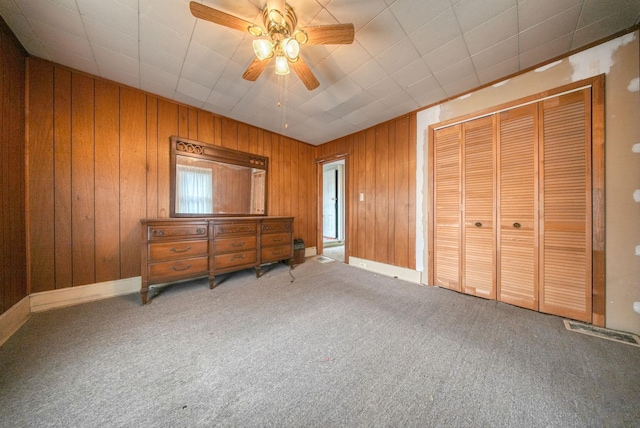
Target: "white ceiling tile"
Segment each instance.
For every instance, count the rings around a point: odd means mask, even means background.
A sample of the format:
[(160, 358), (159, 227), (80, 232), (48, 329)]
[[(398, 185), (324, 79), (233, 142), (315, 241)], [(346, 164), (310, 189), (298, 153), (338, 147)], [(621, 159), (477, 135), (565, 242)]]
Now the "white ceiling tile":
[(91, 49), (91, 45), (85, 37), (80, 37), (74, 34), (62, 30), (56, 27), (51, 26), (46, 22), (38, 20), (31, 20), (30, 24), (38, 38), (42, 43), (45, 48), (49, 51), (56, 49), (57, 51), (68, 50), (70, 55), (79, 56), (93, 61), (93, 53)]
[(139, 1), (139, 13), (169, 28), (186, 37), (191, 37), (197, 19), (192, 15), (188, 5), (182, 2), (176, 1), (140, 0)]
[(15, 2), (22, 13), (23, 13), (29, 22), (36, 21), (45, 22), (50, 26), (79, 37), (85, 37), (85, 32), (81, 17), (77, 10), (72, 10), (66, 7), (44, 0), (23, 1)]
[(466, 32), (489, 20), (493, 17), (517, 5), (516, 0), (494, 0), (490, 1), (482, 0), (459, 0), (453, 7), (462, 32)]
[(92, 45), (97, 45), (120, 53), (131, 57), (138, 58), (139, 54), (138, 43), (138, 39), (102, 23), (85, 17), (84, 20), (88, 38)]
[(434, 75), (440, 84), (450, 96), (459, 93), (457, 92), (452, 93), (446, 89), (447, 87), (451, 88), (455, 87), (466, 86), (459, 83), (465, 81), (474, 81), (477, 87), (479, 84), (473, 64), (470, 58), (467, 58), (434, 74)]
[(421, 58), (419, 58), (410, 64), (395, 72), (391, 76), (402, 88), (406, 88), (432, 75), (430, 70)]
[(204, 104), (202, 101), (185, 94), (176, 91), (173, 97), (173, 99), (181, 103), (194, 107), (199, 108)]
[[(241, 99), (251, 88), (251, 82), (244, 83), (242, 82), (247, 82), (242, 79), (234, 75), (232, 80), (222, 77), (219, 79), (214, 88), (215, 92), (224, 94), (237, 99)], [(210, 102), (210, 98), (208, 101)]]
[(449, 8), (433, 19), (427, 22), (409, 35), (410, 40), (411, 40), (419, 53), (423, 56), (433, 51), (439, 47), (453, 40), (462, 34), (456, 18), (452, 8)]
[(353, 23), (356, 31), (363, 27), (367, 24), (388, 7), (383, 0), (367, 0), (367, 8), (362, 8), (361, 4), (362, 0), (333, 0), (328, 3), (326, 7), (329, 13), (336, 18), (339, 23)]
[[(205, 21), (200, 20), (196, 23), (193, 35), (193, 40), (210, 49), (214, 50), (220, 55), (228, 59), (232, 58), (234, 54), (239, 47), (243, 40), (244, 35), (237, 31), (230, 30), (222, 26)], [(247, 38), (246, 46), (251, 50), (251, 45)]]
[(386, 77), (386, 78), (366, 89), (366, 92), (372, 96), (376, 99), (381, 99), (391, 95), (396, 92), (402, 91), (402, 88), (390, 77)]
[(432, 72), (435, 74), (448, 67), (452, 64), (457, 63), (470, 56), (466, 45), (462, 37), (459, 37), (426, 55), (423, 58), (425, 62)]
[(180, 78), (175, 92), (186, 95), (199, 101), (203, 102), (207, 101), (211, 92), (211, 88), (204, 86), (192, 81), (188, 80), (184, 78)]
[(91, 58), (76, 55), (70, 50), (59, 50), (56, 48), (51, 48), (50, 50), (52, 57), (56, 58), (56, 62), (63, 65), (88, 73), (98, 76), (99, 72), (96, 62)]
[[(293, 9), (297, 17), (298, 21), (298, 28), (307, 26), (323, 9), (323, 5), (320, 3), (315, 1), (301, 0), (288, 0), (287, 2)], [(267, 3), (263, 0), (258, 0), (259, 5), (258, 9), (262, 7)]]
[(363, 88), (366, 89), (387, 76), (386, 72), (382, 68), (375, 60), (371, 60), (366, 63), (360, 67), (350, 74), (350, 77)]
[(579, 5), (583, 3), (584, 0), (523, 0), (518, 5), (518, 17), (519, 27), (521, 31), (539, 24), (552, 17), (561, 13), (566, 10)]
[(579, 22), (579, 27), (583, 27), (604, 19), (610, 15), (616, 15), (624, 11), (632, 18), (631, 21), (636, 22), (640, 8), (640, 0), (584, 0), (584, 6), (583, 6)]
[[(356, 41), (352, 44), (338, 46), (325, 60), (330, 66), (340, 69), (343, 73), (348, 74), (360, 67), (372, 58), (364, 48)], [(303, 52), (305, 52), (309, 49), (313, 49), (313, 46), (303, 46)]]
[(502, 79), (506, 76), (519, 72), (519, 61), (518, 57), (514, 57), (501, 62), (494, 65), (478, 72), (478, 77), (479, 83), (483, 85), (492, 82)]
[(238, 101), (238, 99), (216, 91), (214, 90), (210, 95), (207, 101), (202, 107), (206, 109), (215, 113), (224, 115), (231, 111)]
[(103, 47), (95, 45), (92, 48), (99, 69), (101, 70), (106, 67), (117, 69), (126, 74), (135, 76), (139, 76), (139, 62), (137, 58), (133, 58)]
[(222, 68), (216, 72), (212, 72), (208, 70), (203, 69), (195, 65), (188, 62), (184, 62), (182, 70), (180, 77), (197, 83), (211, 90), (215, 85), (217, 81), (220, 77), (222, 72)]
[(538, 46), (528, 51), (521, 53), (520, 58), (520, 68), (523, 69), (529, 68), (558, 56), (563, 52), (567, 52), (571, 44), (572, 36), (571, 34), (567, 35)]
[(576, 6), (561, 13), (535, 26), (525, 30), (520, 33), (520, 52), (526, 52), (536, 48), (560, 37), (571, 34), (576, 28), (581, 8), (580, 6)]
[[(138, 0), (115, 0), (116, 2), (128, 7), (132, 9), (137, 11), (138, 9)], [(72, 1), (74, 0), (70, 0), (68, 1)]]
[(516, 35), (500, 42), (492, 46), (491, 47), (476, 54), (471, 57), (477, 71), (484, 70), (512, 58), (517, 58), (519, 53), (519, 45), (518, 36)]
[(336, 50), (342, 46), (338, 45), (309, 45), (301, 47), (301, 54), (310, 68), (313, 68), (319, 64), (324, 61)]
[(449, 0), (432, 0), (428, 1), (420, 0), (397, 0), (389, 7), (399, 22), (407, 33), (411, 33), (420, 27), (425, 23), (433, 19), (451, 7)]
[(411, 63), (421, 58), (419, 54), (409, 39), (405, 37), (396, 44), (374, 58), (389, 75), (401, 69)]
[(155, 82), (159, 86), (166, 88), (163, 92), (166, 93), (171, 92), (172, 95), (175, 90), (180, 76), (169, 73), (164, 70), (143, 62), (140, 62), (140, 73), (141, 81)]
[(81, 15), (88, 18), (102, 22), (103, 24), (116, 29), (132, 37), (137, 38), (138, 34), (138, 12), (124, 5), (113, 0), (102, 0), (98, 1), (90, 0), (77, 0), (78, 5)]
[(470, 54), (472, 55), (482, 51), (504, 40), (517, 35), (518, 31), (518, 22), (517, 7), (513, 7), (469, 31), (463, 34), (465, 40)]
[(0, 14), (29, 54), (46, 59), (50, 59), (50, 55), (45, 48), (36, 35), (31, 26), (12, 1), (7, 3), (6, 1), (0, 4)]
[(357, 94), (364, 90), (358, 85), (349, 77), (345, 77), (340, 80), (326, 89), (330, 92), (343, 103)]
[(368, 117), (362, 111), (358, 110), (356, 110), (344, 116), (344, 119), (348, 122), (352, 124), (357, 126), (367, 121)]
[(174, 56), (184, 58), (190, 39), (164, 26), (163, 25), (144, 16), (140, 16), (140, 41), (148, 46), (153, 46), (157, 49), (164, 51)]
[(640, 21), (637, 21), (637, 11), (640, 10), (640, 6), (634, 10), (628, 9), (624, 9), (615, 14), (594, 22), (586, 26), (577, 29), (574, 35), (570, 49), (573, 50), (607, 37), (609, 36), (610, 28), (628, 28), (634, 25), (640, 24)]
[(154, 45), (141, 41), (140, 44), (140, 61), (151, 65), (159, 69), (161, 69), (173, 75), (179, 75), (184, 61), (182, 57), (172, 55), (163, 50), (161, 50)]
[(392, 13), (388, 9), (357, 32), (357, 39), (369, 53), (371, 56), (375, 56), (392, 46), (407, 35), (400, 26)]
[(104, 78), (132, 87), (136, 88), (140, 88), (140, 80), (139, 75), (133, 75), (126, 73), (124, 73), (121, 69), (107, 66), (101, 66), (100, 69), (100, 76)]

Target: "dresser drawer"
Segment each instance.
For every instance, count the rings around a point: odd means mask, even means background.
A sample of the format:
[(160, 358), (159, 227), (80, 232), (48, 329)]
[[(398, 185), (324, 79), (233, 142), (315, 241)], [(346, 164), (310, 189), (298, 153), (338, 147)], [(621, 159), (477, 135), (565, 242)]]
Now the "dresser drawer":
[(262, 233), (271, 233), (286, 232), (286, 231), (290, 232), (292, 229), (292, 221), (266, 221), (262, 223), (261, 228)]
[(262, 246), (285, 245), (291, 244), (291, 233), (276, 233), (272, 234), (266, 234), (262, 235), (261, 242)]
[(196, 241), (187, 241), (163, 243), (155, 243), (149, 244), (149, 260), (155, 261), (153, 260), (173, 259), (197, 256), (208, 256), (208, 240), (198, 240)]
[(276, 261), (287, 259), (292, 257), (292, 245), (282, 245), (280, 246), (275, 246), (263, 248), (261, 250), (261, 263), (267, 262)]
[(183, 277), (193, 277), (199, 274), (206, 275), (208, 274), (208, 256), (201, 257), (154, 263), (149, 265), (149, 281), (164, 280), (168, 280)]
[(225, 269), (245, 265), (255, 265), (257, 258), (257, 250), (251, 250), (249, 251), (244, 251), (233, 253), (217, 255), (214, 258), (214, 269), (217, 270)]
[(160, 225), (156, 226), (150, 225), (147, 226), (147, 236), (149, 241), (162, 240), (171, 240), (183, 238), (208, 238), (207, 225), (205, 224), (188, 224), (186, 225)]
[(243, 237), (225, 238), (219, 238), (214, 241), (214, 254), (229, 252), (235, 252), (239, 251), (256, 249), (257, 245), (257, 236), (241, 236)]
[(218, 237), (223, 236), (231, 236), (241, 234), (257, 234), (257, 222), (247, 222), (245, 223), (230, 223), (214, 224), (214, 236)]

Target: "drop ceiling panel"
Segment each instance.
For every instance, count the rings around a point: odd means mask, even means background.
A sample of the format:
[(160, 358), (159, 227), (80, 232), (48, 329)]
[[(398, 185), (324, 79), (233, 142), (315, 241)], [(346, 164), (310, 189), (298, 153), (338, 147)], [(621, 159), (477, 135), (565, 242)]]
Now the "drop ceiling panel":
[[(309, 92), (295, 73), (279, 78), (274, 74), (273, 60), (254, 83), (240, 78), (254, 57), (250, 34), (192, 17), (187, 0), (0, 0), (0, 13), (29, 53), (86, 72), (239, 120), (313, 144), (319, 144), (437, 102), (544, 62), (612, 35), (640, 22), (640, 0), (289, 0), (301, 26), (354, 23), (355, 39), (353, 45), (302, 45), (302, 56), (320, 83), (319, 88)], [(205, 5), (261, 25), (264, 0), (196, 0)], [(285, 129), (275, 100), (284, 96), (286, 100), (287, 124)]]

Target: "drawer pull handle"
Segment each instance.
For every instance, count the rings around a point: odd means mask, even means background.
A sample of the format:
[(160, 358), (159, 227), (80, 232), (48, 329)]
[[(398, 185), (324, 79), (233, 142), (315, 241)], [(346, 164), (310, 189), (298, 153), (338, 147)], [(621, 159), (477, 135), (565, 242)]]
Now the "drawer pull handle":
[(159, 230), (155, 229), (152, 231), (152, 235), (155, 236), (162, 236), (164, 235), (164, 231), (163, 230)]
[(283, 253), (283, 251), (273, 251), (272, 254), (275, 255), (279, 255)]
[(190, 246), (182, 250), (178, 250), (175, 248), (174, 247), (170, 248), (170, 251), (176, 253), (181, 253), (188, 252), (192, 247)]
[(233, 261), (237, 259), (245, 259), (245, 255), (243, 254), (237, 254), (239, 255), (234, 255), (232, 259), (230, 260)]
[(516, 223), (513, 224), (514, 228), (520, 228), (521, 226), (521, 224), (516, 222)]
[(245, 245), (245, 242), (244, 241), (240, 243), (231, 243), (231, 246), (234, 247), (241, 247)]
[(193, 266), (190, 264), (183, 268), (178, 268), (172, 265), (170, 269), (174, 271), (184, 271), (189, 269)]
[(279, 242), (283, 241), (283, 238), (272, 238), (272, 242)]
[(197, 230), (197, 234), (204, 234), (206, 230), (205, 228), (198, 228)]
[(480, 222), (476, 222), (475, 225), (477, 227), (481, 227), (482, 225), (482, 223)]

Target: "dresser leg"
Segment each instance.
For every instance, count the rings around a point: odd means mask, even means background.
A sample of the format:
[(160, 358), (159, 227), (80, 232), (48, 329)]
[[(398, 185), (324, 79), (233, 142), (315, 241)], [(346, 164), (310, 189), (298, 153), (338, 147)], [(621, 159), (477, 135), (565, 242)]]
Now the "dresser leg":
[(260, 266), (256, 266), (258, 267), (255, 267), (256, 274), (256, 278), (260, 278), (261, 273), (261, 269)]
[(148, 297), (149, 287), (145, 287), (141, 288), (141, 296), (142, 304), (145, 305), (148, 301)]
[(210, 276), (209, 279), (209, 285), (210, 289), (211, 289), (215, 288), (216, 284), (215, 286), (214, 279), (215, 277), (214, 276)]

